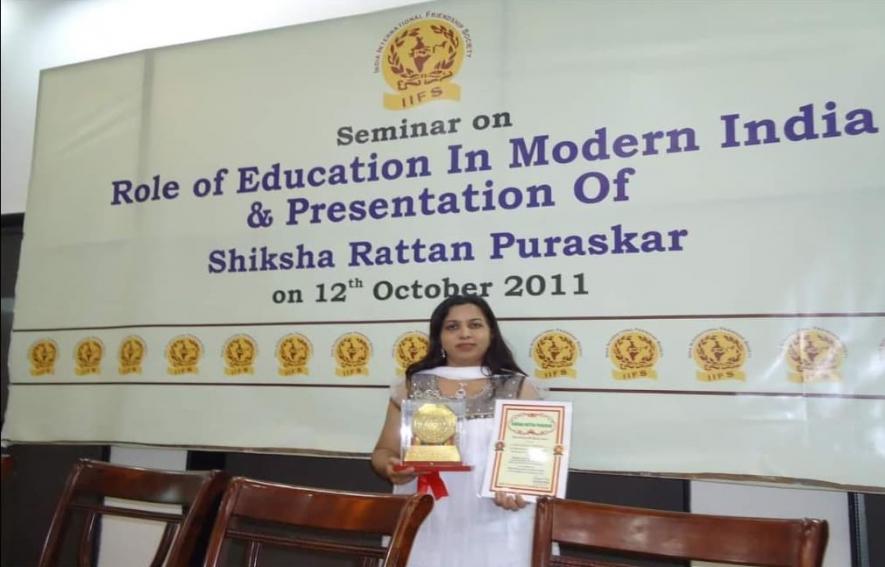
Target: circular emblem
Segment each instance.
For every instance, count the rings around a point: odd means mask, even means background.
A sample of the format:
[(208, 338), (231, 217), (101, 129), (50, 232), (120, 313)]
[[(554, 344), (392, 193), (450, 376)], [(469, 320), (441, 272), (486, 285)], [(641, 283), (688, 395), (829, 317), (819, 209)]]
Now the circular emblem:
[(580, 346), (575, 337), (568, 333), (558, 330), (552, 330), (544, 333), (534, 340), (531, 349), (531, 355), (538, 367), (535, 373), (537, 377), (546, 378), (561, 376), (575, 376), (573, 368), (580, 353)]
[(257, 347), (253, 338), (247, 335), (235, 335), (226, 342), (223, 349), (223, 357), (226, 365), (233, 368), (245, 368), (251, 366), (254, 362), (257, 355)]
[(608, 353), (611, 360), (620, 368), (624, 370), (642, 369), (652, 367), (659, 360), (660, 356), (657, 340), (649, 333), (638, 330), (629, 330), (616, 335), (609, 345)]
[(738, 369), (746, 362), (748, 354), (748, 348), (743, 338), (733, 332), (723, 329), (716, 329), (702, 333), (695, 341), (691, 351), (692, 357), (701, 368), (708, 371), (717, 370), (721, 371)]
[(412, 432), (422, 444), (431, 445), (440, 445), (448, 441), (456, 433), (457, 418), (454, 412), (445, 404), (438, 404), (428, 403), (423, 405), (414, 413), (412, 425)]
[(119, 349), (119, 359), (121, 366), (130, 367), (137, 367), (142, 364), (146, 351), (146, 346), (144, 341), (138, 336), (128, 336), (122, 340)]
[(359, 333), (349, 333), (340, 337), (335, 343), (333, 347), (333, 355), (336, 361), (337, 365), (336, 373), (341, 376), (348, 376), (358, 374), (368, 374), (367, 364), (371, 353), (371, 346), (368, 338)]
[(424, 19), (408, 23), (397, 30), (385, 46), (382, 67), (384, 79), (390, 86), (398, 91), (402, 91), (434, 85), (451, 79), (460, 69), (464, 56), (463, 42), (460, 32), (451, 24), (445, 21), (436, 19)]
[(57, 359), (58, 351), (58, 347), (54, 341), (47, 339), (40, 339), (30, 346), (28, 353), (31, 368), (30, 373), (35, 376), (54, 373), (54, 366)]
[(172, 374), (196, 373), (198, 370), (197, 365), (202, 354), (203, 347), (199, 340), (195, 336), (189, 335), (181, 335), (171, 340), (167, 345), (165, 353), (169, 365), (168, 372)]
[(403, 370), (407, 368), (412, 364), (422, 360), (428, 353), (430, 344), (427, 335), (421, 332), (413, 331), (401, 335), (397, 340), (394, 347), (394, 358), (399, 368)]
[(791, 380), (797, 381), (832, 380), (840, 379), (838, 371), (845, 358), (845, 348), (839, 338), (834, 334), (826, 330), (814, 328), (815, 329), (803, 329), (795, 333), (788, 338), (785, 349), (785, 356), (786, 362), (792, 370)]
[(282, 368), (295, 368), (304, 367), (310, 359), (310, 355), (313, 350), (309, 340), (303, 335), (296, 333), (283, 337), (277, 345), (277, 360)]
[(75, 348), (74, 356), (75, 364), (75, 373), (79, 375), (90, 374), (96, 374), (100, 372), (100, 363), (103, 355), (104, 349), (102, 342), (98, 338), (92, 337), (88, 337), (78, 342)]

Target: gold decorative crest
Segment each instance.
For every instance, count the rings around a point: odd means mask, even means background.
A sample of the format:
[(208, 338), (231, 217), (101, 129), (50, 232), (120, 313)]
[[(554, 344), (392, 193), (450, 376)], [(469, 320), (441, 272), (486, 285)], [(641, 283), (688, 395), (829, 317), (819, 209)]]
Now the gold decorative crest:
[(560, 330), (550, 330), (535, 338), (531, 347), (531, 355), (537, 366), (533, 374), (539, 378), (551, 378), (567, 376), (575, 379), (576, 375), (574, 367), (580, 352), (580, 346), (575, 336)]
[(427, 354), (429, 350), (429, 340), (426, 334), (418, 331), (411, 331), (400, 336), (395, 343), (393, 355), (397, 366), (397, 376), (404, 376), (406, 370), (410, 365), (423, 359)]
[(747, 362), (749, 349), (747, 343), (741, 336), (734, 332), (721, 328), (706, 331), (699, 335), (691, 345), (691, 355), (700, 369), (696, 374), (698, 380), (707, 382), (731, 379), (744, 381), (747, 377), (741, 367)]
[(276, 357), (279, 364), (278, 373), (282, 376), (289, 376), (310, 373), (307, 365), (312, 355), (313, 348), (310, 342), (305, 336), (296, 333), (285, 336), (278, 342), (276, 352)]
[(40, 339), (31, 345), (28, 352), (30, 364), (30, 374), (33, 376), (38, 376), (55, 373), (55, 365), (58, 355), (58, 348), (56, 343), (49, 339)]
[(222, 355), (225, 363), (225, 375), (254, 374), (254, 363), (257, 356), (257, 346), (255, 340), (251, 337), (245, 334), (241, 334), (230, 337), (223, 347)]
[(137, 336), (127, 336), (121, 342), (118, 353), (119, 365), (118, 370), (121, 375), (134, 374), (142, 374), (142, 365), (146, 352), (146, 345), (143, 339)]
[(168, 363), (167, 372), (171, 375), (179, 375), (189, 373), (195, 374), (199, 372), (198, 365), (203, 352), (203, 348), (201, 342), (194, 335), (181, 335), (172, 339), (167, 345), (165, 355)]
[(369, 371), (367, 366), (371, 353), (371, 345), (367, 337), (359, 333), (349, 333), (341, 336), (334, 344), (332, 354), (336, 362), (336, 374), (341, 376), (368, 375)]
[(644, 378), (657, 379), (657, 374), (654, 366), (661, 356), (660, 344), (653, 335), (642, 330), (632, 329), (620, 333), (614, 336), (608, 346), (608, 357), (616, 367), (612, 372), (612, 377), (619, 380)]
[(826, 330), (814, 328), (800, 330), (794, 333), (787, 339), (784, 354), (785, 360), (792, 371), (788, 374), (788, 378), (791, 382), (802, 383), (827, 381), (836, 382), (841, 380), (840, 368), (845, 359), (845, 347), (836, 335)]
[(95, 337), (88, 337), (78, 342), (75, 348), (74, 356), (75, 366), (75, 374), (80, 375), (95, 374), (99, 374), (101, 370), (100, 366), (104, 351), (104, 347), (101, 341)]
[(421, 19), (407, 23), (396, 30), (385, 46), (381, 58), (381, 67), (385, 81), (395, 90), (395, 94), (384, 93), (384, 108), (391, 110), (405, 110), (435, 100), (460, 100), (460, 87), (451, 80), (458, 73), (464, 58), (465, 50), (462, 35), (454, 25), (441, 19)]

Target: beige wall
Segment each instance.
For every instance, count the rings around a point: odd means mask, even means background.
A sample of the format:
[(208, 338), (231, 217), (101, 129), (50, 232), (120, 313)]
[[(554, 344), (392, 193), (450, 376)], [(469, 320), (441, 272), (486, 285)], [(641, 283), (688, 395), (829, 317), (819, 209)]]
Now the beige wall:
[(30, 169), (39, 74), (40, 70), (134, 51), (382, 10), (419, 2), (415, 0), (253, 0), (246, 2), (230, 0), (153, 0), (2, 0), (2, 61), (0, 65), (2, 100), (0, 107), (0, 158), (2, 162), (2, 214), (24, 212)]

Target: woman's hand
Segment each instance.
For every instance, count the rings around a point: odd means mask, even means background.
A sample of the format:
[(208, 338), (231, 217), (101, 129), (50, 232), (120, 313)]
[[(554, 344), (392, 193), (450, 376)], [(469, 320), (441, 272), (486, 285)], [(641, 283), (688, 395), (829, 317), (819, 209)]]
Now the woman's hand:
[(517, 511), (525, 507), (527, 503), (522, 497), (521, 495), (504, 492), (496, 492), (494, 500), (495, 504), (504, 509), (513, 511)]
[(384, 425), (371, 457), (371, 464), (376, 473), (396, 485), (407, 483), (416, 477), (414, 468), (408, 468), (401, 470), (394, 470), (395, 466), (403, 464), (399, 457), (400, 451), (400, 408), (390, 399)]
[(390, 481), (392, 484), (397, 485), (404, 484), (411, 481), (416, 477), (416, 473), (413, 467), (409, 467), (402, 469), (396, 470), (395, 467), (401, 465), (402, 461), (398, 457), (390, 456), (385, 463), (384, 474)]

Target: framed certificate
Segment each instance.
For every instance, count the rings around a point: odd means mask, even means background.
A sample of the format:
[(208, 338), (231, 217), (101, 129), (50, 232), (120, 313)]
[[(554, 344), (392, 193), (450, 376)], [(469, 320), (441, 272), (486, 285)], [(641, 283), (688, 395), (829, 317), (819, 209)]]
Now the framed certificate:
[(521, 494), (525, 498), (532, 501), (541, 496), (565, 497), (569, 458), (572, 415), (571, 402), (559, 402), (520, 400), (497, 400), (495, 411), (495, 434), (488, 456), (482, 491), (482, 496), (493, 497), (495, 492), (508, 492)]

